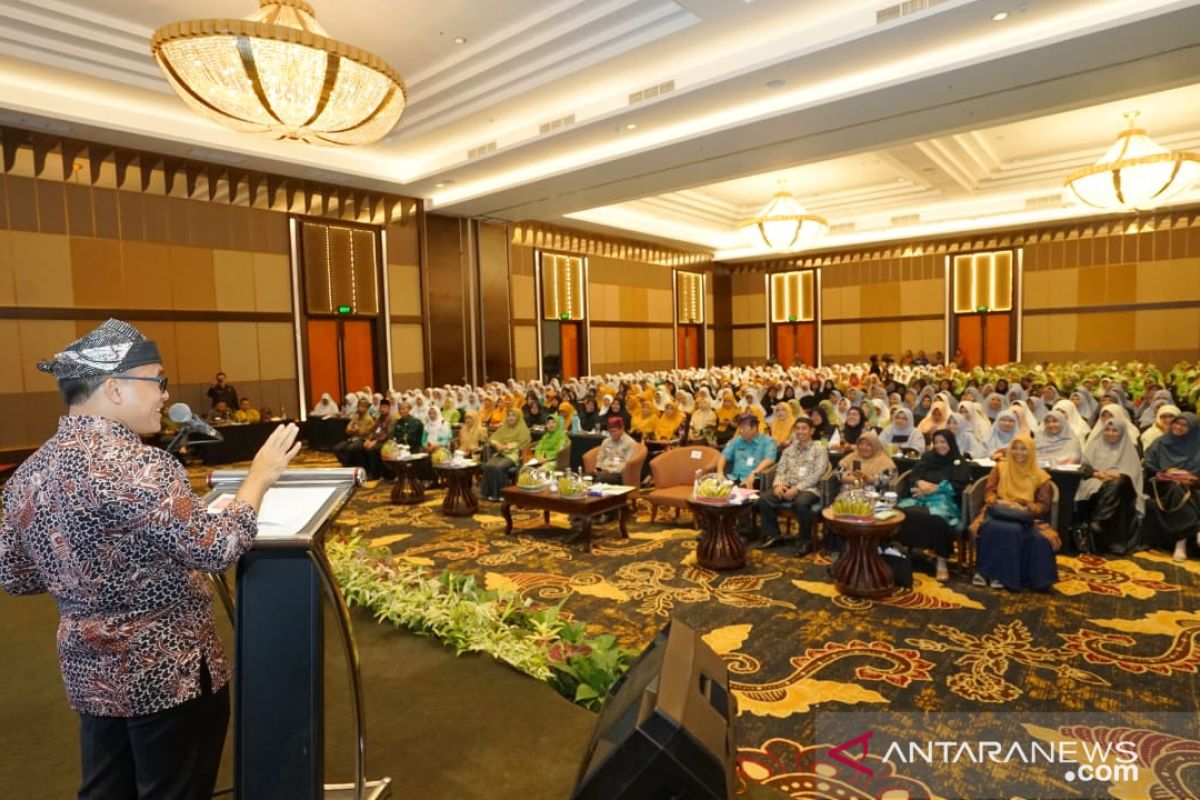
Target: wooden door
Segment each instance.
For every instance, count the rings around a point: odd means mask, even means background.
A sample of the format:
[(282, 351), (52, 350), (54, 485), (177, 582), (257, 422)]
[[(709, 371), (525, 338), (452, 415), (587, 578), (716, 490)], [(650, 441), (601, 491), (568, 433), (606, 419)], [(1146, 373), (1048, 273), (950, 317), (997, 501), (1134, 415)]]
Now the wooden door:
[(774, 323), (774, 356), (781, 366), (788, 368), (795, 364), (801, 363), (812, 367), (816, 362), (816, 336), (815, 323), (809, 322)]
[(339, 352), (340, 346), (339, 342), (338, 321), (327, 319), (310, 319), (307, 321), (308, 381), (310, 395), (309, 408), (315, 406), (323, 393), (328, 393), (340, 405), (346, 393), (342, 380)]
[(561, 322), (561, 371), (563, 380), (580, 377), (581, 372), (580, 327), (581, 323), (577, 322)]
[(677, 368), (682, 369), (700, 367), (704, 361), (701, 351), (701, 346), (703, 331), (702, 326), (689, 324), (680, 324), (677, 328), (677, 353), (676, 358)]
[(962, 350), (971, 366), (992, 366), (1008, 363), (1012, 360), (1012, 341), (1011, 312), (957, 314), (955, 324), (955, 339), (954, 346)]
[(357, 391), (366, 386), (371, 386), (375, 392), (381, 391), (380, 386), (376, 379), (373, 323), (368, 320), (347, 319), (340, 321), (343, 327), (342, 342), (345, 384), (348, 391)]

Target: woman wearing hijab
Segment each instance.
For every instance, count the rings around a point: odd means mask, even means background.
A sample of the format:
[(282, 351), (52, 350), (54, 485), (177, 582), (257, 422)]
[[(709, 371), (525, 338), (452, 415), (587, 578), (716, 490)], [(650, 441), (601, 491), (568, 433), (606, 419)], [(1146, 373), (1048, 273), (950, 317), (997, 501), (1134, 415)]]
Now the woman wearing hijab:
[(460, 428), (455, 449), (460, 450), (470, 458), (479, 458), (488, 440), (488, 431), (480, 422), (479, 412), (469, 410), (465, 412), (463, 424)]
[(925, 452), (925, 440), (913, 423), (913, 415), (908, 409), (900, 408), (893, 413), (890, 425), (884, 429), (880, 437), (884, 445), (892, 445), (899, 451), (914, 451), (918, 454)]
[(918, 431), (923, 435), (927, 436), (932, 434), (932, 431), (945, 428), (947, 424), (951, 410), (947, 404), (939, 398), (934, 400), (929, 412), (921, 421), (918, 425)]
[[(359, 397), (357, 393), (349, 393), (345, 396), (341, 410), (341, 415), (345, 417), (352, 417), (356, 414), (359, 401)], [(369, 410), (369, 401), (368, 408)]]
[(819, 405), (809, 411), (808, 415), (812, 423), (812, 439), (821, 442), (825, 447), (836, 430), (835, 426), (826, 418), (824, 409)]
[(732, 437), (736, 430), (737, 420), (741, 414), (741, 410), (734, 399), (731, 391), (726, 389), (721, 392), (721, 400), (715, 411), (717, 419), (717, 442), (722, 443)]
[(580, 429), (575, 409), (570, 402), (563, 400), (557, 407), (557, 413), (559, 417), (559, 427), (565, 436), (571, 432), (578, 432)]
[(1095, 422), (1098, 409), (1098, 404), (1091, 392), (1084, 390), (1076, 390), (1071, 393), (1069, 399), (1077, 408), (1082, 419), (1089, 424), (1089, 428)]
[(977, 537), (977, 572), (972, 582), (976, 585), (1020, 591), (1023, 587), (1041, 591), (1048, 590), (1058, 578), (1055, 554), (1062, 544), (1059, 535), (1047, 524), (1054, 496), (1050, 475), (1038, 467), (1036, 445), (1029, 436), (1021, 434), (1014, 437), (1009, 447), (1008, 458), (997, 463), (988, 476), (984, 507), (970, 527)]
[(1075, 404), (1068, 399), (1061, 399), (1054, 404), (1052, 411), (1057, 412), (1066, 420), (1068, 426), (1082, 444), (1090, 432), (1090, 427), (1080, 414)]
[(330, 394), (327, 392), (322, 394), (319, 401), (310, 412), (309, 416), (320, 418), (325, 418), (336, 417), (339, 413), (339, 409), (337, 405), (333, 400)]
[(676, 439), (680, 436), (685, 417), (684, 413), (679, 409), (675, 400), (668, 396), (664, 398), (666, 405), (662, 413), (658, 416), (652, 436), (656, 440), (662, 442), (668, 442)]
[(653, 438), (659, 418), (657, 411), (653, 403), (643, 400), (633, 418), (631, 434), (639, 441), (643, 441)]
[(439, 451), (445, 451), (450, 447), (453, 436), (451, 426), (441, 415), (436, 406), (432, 406), (427, 409), (427, 420), (423, 428), (422, 445), (425, 451), (430, 453), (433, 463), (437, 463), (444, 458), (445, 453), (439, 456)]
[(1014, 438), (1020, 434), (1017, 416), (1010, 410), (1005, 410), (998, 415), (988, 437), (983, 443), (983, 452), (977, 457), (995, 459), (1003, 458)]
[(586, 395), (581, 402), (579, 412), (573, 420), (572, 427), (573, 431), (579, 431), (590, 432), (596, 430), (600, 424), (600, 416), (599, 416), (595, 397), (591, 395)]
[(1156, 417), (1157, 411), (1161, 406), (1168, 404), (1173, 403), (1174, 399), (1170, 391), (1166, 390), (1160, 390), (1155, 392), (1151, 398), (1145, 403), (1145, 407), (1141, 412), (1137, 421), (1140, 429), (1145, 429), (1153, 425)]
[(531, 438), (529, 431), (520, 413), (515, 409), (510, 409), (506, 414), (503, 422), (491, 436), (490, 443), (493, 455), (482, 468), (481, 489), (484, 497), (494, 502), (499, 502), (501, 489), (508, 485), (511, 479), (511, 474), (520, 462), (522, 450), (529, 445)]
[(711, 439), (715, 434), (717, 422), (717, 417), (711, 406), (711, 400), (710, 395), (706, 392), (696, 395), (696, 406), (691, 415), (689, 423), (688, 437), (690, 441), (698, 441)]
[(887, 454), (877, 434), (871, 431), (865, 431), (857, 440), (853, 452), (842, 459), (839, 466), (843, 483), (859, 482), (872, 484), (888, 473), (895, 474), (897, 470), (895, 463)]
[(997, 392), (994, 392), (985, 398), (985, 403), (984, 410), (987, 417), (994, 422), (1005, 409), (1005, 399), (1003, 395)]
[(885, 401), (878, 398), (874, 398), (869, 401), (870, 412), (870, 423), (880, 430), (890, 424), (892, 416), (892, 412)]
[(540, 462), (553, 464), (557, 461), (559, 454), (567, 448), (569, 444), (566, 427), (561, 417), (556, 415), (547, 418), (545, 425), (545, 431), (543, 435), (534, 445), (532, 457)]
[(983, 445), (975, 435), (971, 418), (957, 412), (949, 415), (947, 425), (947, 429), (954, 435), (957, 447), (963, 458), (968, 458), (974, 454), (980, 454), (984, 452)]
[(1130, 418), (1128, 412), (1123, 405), (1113, 402), (1100, 407), (1098, 418), (1087, 438), (1085, 443), (1089, 443), (1100, 436), (1106, 422), (1111, 418), (1126, 427), (1129, 434), (1135, 441), (1140, 437), (1140, 431)]
[(607, 429), (612, 419), (620, 419), (623, 430), (627, 430), (631, 423), (628, 412), (623, 408), (623, 404), (620, 398), (613, 398), (609, 404), (607, 409), (603, 416), (603, 428)]
[(829, 449), (845, 451), (852, 450), (854, 446), (858, 444), (858, 440), (865, 432), (870, 430), (863, 416), (863, 409), (858, 408), (857, 405), (850, 405), (842, 419), (841, 427), (837, 429), (829, 439)]
[(531, 394), (528, 399), (525, 407), (524, 416), (524, 420), (527, 427), (531, 428), (545, 425), (547, 417), (547, 413), (536, 396)]
[(1137, 550), (1135, 520), (1144, 513), (1144, 502), (1142, 494), (1143, 472), (1136, 448), (1125, 426), (1111, 419), (1105, 424), (1100, 437), (1088, 444), (1083, 453), (1083, 473), (1085, 477), (1076, 494), (1076, 502), (1083, 503), (1081, 517), (1086, 519), (1098, 552), (1110, 552), (1123, 555)]
[(1040, 426), (1038, 422), (1024, 401), (1016, 401), (1010, 404), (1009, 410), (1015, 415), (1018, 422), (1018, 428), (1020, 433), (1034, 437)]
[(1150, 445), (1168, 431), (1172, 422), (1180, 413), (1180, 409), (1172, 404), (1160, 405), (1156, 413), (1155, 422), (1141, 434), (1140, 440), (1143, 452), (1148, 452)]
[(770, 425), (770, 434), (780, 452), (791, 443), (792, 431), (795, 420), (790, 405), (784, 401), (776, 404), (773, 414), (773, 419)]
[(942, 429), (932, 433), (930, 450), (924, 452), (900, 486), (901, 501), (897, 505), (905, 510), (906, 518), (901, 524), (898, 538), (911, 549), (931, 549), (936, 555), (935, 579), (943, 582), (949, 579), (947, 560), (953, 553), (954, 531), (961, 523), (961, 497), (971, 480), (970, 470), (959, 449), (955, 435), (950, 430)]
[(1194, 413), (1182, 413), (1174, 419), (1169, 430), (1152, 444), (1144, 460), (1145, 477), (1150, 481), (1149, 493), (1152, 501), (1148, 504), (1144, 527), (1148, 542), (1161, 547), (1174, 546), (1174, 560), (1186, 561), (1188, 540), (1200, 536), (1200, 433), (1200, 422)]
[(987, 416), (980, 403), (972, 401), (964, 401), (959, 404), (958, 413), (970, 422), (971, 431), (976, 439), (981, 443), (989, 436), (992, 428), (992, 421)]
[(1070, 428), (1064, 415), (1060, 411), (1052, 410), (1047, 415), (1035, 439), (1038, 455), (1041, 462), (1053, 466), (1080, 464), (1083, 454), (1082, 443)]

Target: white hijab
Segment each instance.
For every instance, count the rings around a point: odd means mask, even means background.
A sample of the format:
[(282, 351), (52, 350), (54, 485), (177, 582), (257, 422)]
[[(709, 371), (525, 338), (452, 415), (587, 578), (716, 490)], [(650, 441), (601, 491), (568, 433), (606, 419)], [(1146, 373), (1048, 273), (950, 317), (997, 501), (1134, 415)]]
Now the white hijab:
[(327, 392), (322, 394), (319, 401), (310, 413), (310, 416), (321, 418), (326, 418), (338, 416), (339, 410), (337, 405), (333, 400), (330, 394)]

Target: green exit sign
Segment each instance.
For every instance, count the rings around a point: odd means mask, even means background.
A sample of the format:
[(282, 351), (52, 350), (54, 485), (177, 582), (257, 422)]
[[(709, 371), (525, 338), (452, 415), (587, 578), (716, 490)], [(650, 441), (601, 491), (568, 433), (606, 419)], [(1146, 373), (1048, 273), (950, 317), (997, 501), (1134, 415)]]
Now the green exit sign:
[(338, 306), (337, 311), (338, 314), (350, 314), (353, 310), (351, 306), (347, 305)]
[(979, 313), (986, 313), (989, 311), (989, 307), (985, 305), (978, 306), (976, 310)]
[(563, 320), (569, 320), (570, 318), (570, 314), (565, 312), (560, 314), (560, 319)]
[(796, 322), (797, 320), (797, 316), (795, 315), (789, 315), (788, 320), (790, 322)]

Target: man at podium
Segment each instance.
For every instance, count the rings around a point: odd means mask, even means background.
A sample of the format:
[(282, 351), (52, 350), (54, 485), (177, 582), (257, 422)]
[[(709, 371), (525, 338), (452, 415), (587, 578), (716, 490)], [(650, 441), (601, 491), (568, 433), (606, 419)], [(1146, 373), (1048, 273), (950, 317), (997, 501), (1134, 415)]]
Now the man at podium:
[(194, 799), (211, 798), (229, 718), (229, 667), (213, 624), (210, 593), (202, 572), (223, 572), (249, 548), (257, 532), (256, 516), (264, 495), (299, 450), (295, 425), (279, 426), (256, 455), (247, 477), (228, 506), (213, 514), (191, 490), (185, 469), (165, 450), (143, 444), (139, 437), (159, 433), (162, 408), (170, 397), (158, 347), (132, 326), (112, 318), (37, 367), (55, 377), (67, 408), (55, 435), (19, 467), (5, 487), (0, 536), (0, 586), (13, 595), (50, 592), (59, 607), (58, 654), (69, 705), (81, 716), (82, 799), (125, 797)]

